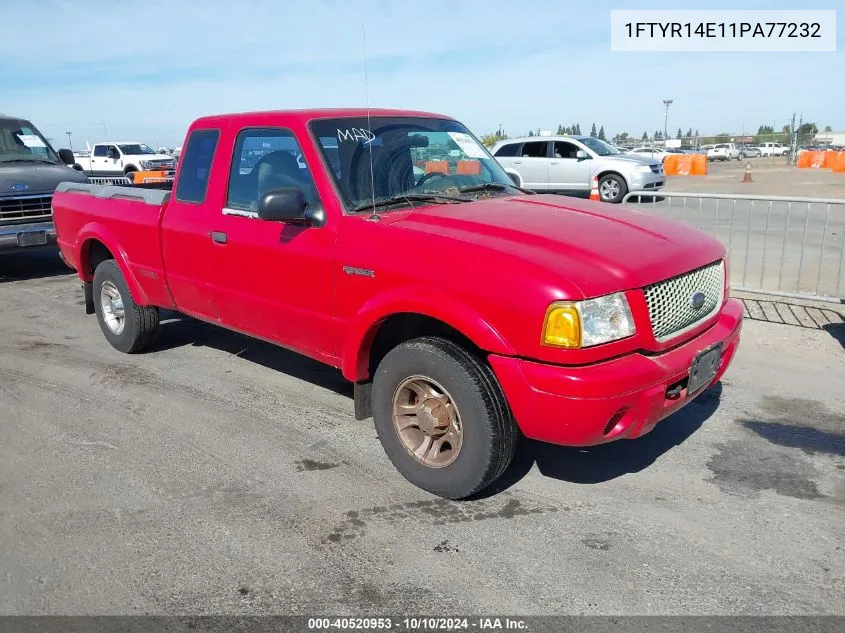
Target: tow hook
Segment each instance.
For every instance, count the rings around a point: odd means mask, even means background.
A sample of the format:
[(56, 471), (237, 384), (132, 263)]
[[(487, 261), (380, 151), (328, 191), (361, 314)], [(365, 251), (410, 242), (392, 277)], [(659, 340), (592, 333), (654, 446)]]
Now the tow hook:
[(669, 388), (666, 393), (666, 398), (670, 400), (676, 400), (680, 397), (682, 392), (684, 388), (684, 383), (680, 382)]

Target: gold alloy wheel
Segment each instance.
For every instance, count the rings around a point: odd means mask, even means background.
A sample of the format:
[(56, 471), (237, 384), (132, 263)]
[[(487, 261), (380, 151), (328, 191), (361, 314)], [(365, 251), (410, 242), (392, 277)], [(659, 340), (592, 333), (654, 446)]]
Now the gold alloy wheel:
[(461, 450), (463, 439), (463, 429), (458, 409), (448, 392), (434, 380), (426, 376), (416, 375), (403, 380), (396, 389), (393, 399), (393, 423), (395, 431), (404, 448), (419, 462), (428, 468), (443, 468), (454, 462)]

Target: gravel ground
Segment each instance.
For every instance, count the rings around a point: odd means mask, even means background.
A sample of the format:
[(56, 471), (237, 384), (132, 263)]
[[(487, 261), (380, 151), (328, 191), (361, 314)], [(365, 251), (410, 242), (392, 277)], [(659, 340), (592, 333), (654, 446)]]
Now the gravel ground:
[(156, 351), (126, 356), (109, 348), (93, 316), (85, 317), (77, 281), (48, 254), (0, 259), (0, 613), (7, 614), (360, 614), (436, 613), (603, 614), (845, 614), (845, 334), (840, 324), (811, 328), (747, 319), (738, 357), (722, 384), (640, 439), (584, 450), (525, 444), (499, 489), (476, 501), (457, 503), (434, 498), (406, 483), (384, 457), (370, 422), (354, 422), (350, 386), (333, 370), (262, 343), (191, 321), (166, 322)]

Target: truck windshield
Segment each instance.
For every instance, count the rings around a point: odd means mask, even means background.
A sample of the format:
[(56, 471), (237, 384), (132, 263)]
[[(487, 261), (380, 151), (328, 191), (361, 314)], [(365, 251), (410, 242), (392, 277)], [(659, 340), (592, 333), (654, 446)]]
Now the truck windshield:
[(310, 127), (348, 210), (365, 210), (366, 205), (409, 196), (408, 204), (426, 195), (442, 195), (443, 199), (484, 195), (511, 195), (519, 193), (513, 182), (484, 146), (461, 124), (453, 120), (418, 117), (373, 117), (317, 119), (311, 123)]
[(43, 162), (57, 164), (62, 163), (47, 141), (33, 125), (27, 121), (15, 119), (8, 119), (0, 118), (0, 163), (15, 162)]
[(597, 138), (591, 137), (580, 138), (579, 140), (586, 146), (595, 153), (600, 156), (616, 155), (621, 153), (613, 147)]
[(119, 145), (121, 152), (125, 155), (135, 155), (156, 154), (156, 151), (144, 144), (121, 144)]

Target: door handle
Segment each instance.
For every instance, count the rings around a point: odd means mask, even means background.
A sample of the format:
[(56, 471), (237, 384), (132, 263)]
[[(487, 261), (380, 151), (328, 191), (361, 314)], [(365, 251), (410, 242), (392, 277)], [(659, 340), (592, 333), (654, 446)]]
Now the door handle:
[(521, 160), (514, 160), (514, 164), (523, 164), (523, 161)]
[(553, 165), (557, 165), (561, 163), (558, 161), (551, 161), (550, 164)]
[(227, 243), (227, 234), (223, 232), (213, 231), (209, 233), (209, 235), (214, 243), (225, 244)]

